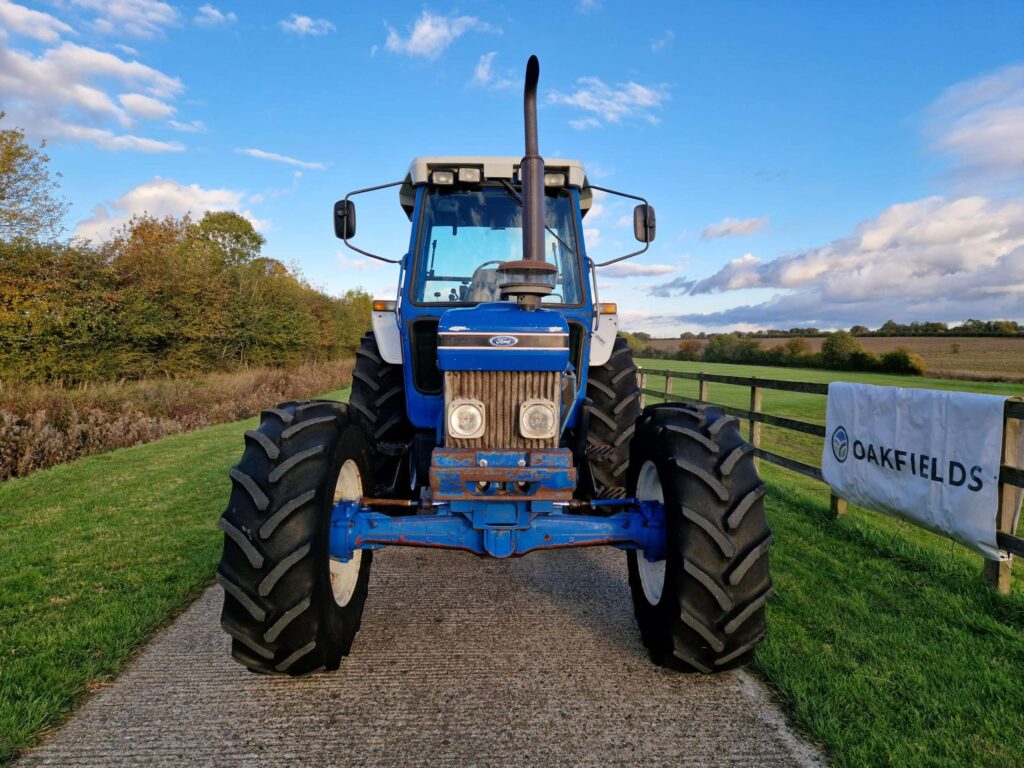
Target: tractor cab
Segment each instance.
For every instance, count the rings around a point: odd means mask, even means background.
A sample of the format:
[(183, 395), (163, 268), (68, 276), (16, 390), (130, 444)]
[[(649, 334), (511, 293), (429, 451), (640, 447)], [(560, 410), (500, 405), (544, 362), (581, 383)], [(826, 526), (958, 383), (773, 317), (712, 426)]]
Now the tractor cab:
[[(409, 250), (402, 260), (399, 293), (395, 301), (375, 303), (372, 327), (383, 357), (390, 364), (404, 364), (408, 418), (417, 430), (432, 430), (443, 440), (444, 373), (467, 358), (484, 369), (497, 370), (500, 361), (506, 370), (526, 364), (533, 343), (552, 345), (539, 354), (550, 362), (559, 353), (559, 374), (566, 377), (567, 386), (558, 388), (560, 404), (559, 432), (576, 425), (575, 406), (586, 386), (586, 368), (606, 362), (619, 326), (614, 306), (605, 306), (603, 316), (597, 317), (591, 273), (582, 235), (582, 219), (591, 206), (592, 194), (582, 165), (576, 161), (545, 161), (543, 241), (545, 280), (535, 309), (526, 311), (508, 291), (515, 277), (501, 271), (502, 264), (523, 260), (523, 209), (519, 159), (510, 157), (427, 157), (414, 160), (400, 188), (399, 198), (412, 223)], [(541, 338), (535, 331), (558, 327), (558, 338)]]

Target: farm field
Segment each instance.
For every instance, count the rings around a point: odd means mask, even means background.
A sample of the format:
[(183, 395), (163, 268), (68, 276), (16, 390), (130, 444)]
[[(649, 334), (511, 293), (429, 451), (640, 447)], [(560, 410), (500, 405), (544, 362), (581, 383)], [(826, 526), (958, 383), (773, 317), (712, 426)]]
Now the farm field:
[[(905, 347), (919, 354), (924, 359), (930, 376), (970, 376), (975, 377), (992, 376), (1017, 378), (1024, 382), (1024, 338), (1002, 337), (919, 337), (857, 337), (858, 341), (866, 351), (879, 355), (899, 347)], [(679, 339), (653, 339), (648, 343), (657, 349), (674, 351), (678, 349)], [(824, 337), (804, 337), (808, 352), (820, 351)], [(762, 348), (767, 349), (785, 344), (789, 338), (769, 338), (760, 340)], [(703, 345), (704, 340), (696, 340)]]
[[(776, 543), (772, 558), (776, 594), (769, 603), (769, 635), (758, 651), (757, 666), (801, 728), (826, 747), (839, 766), (1010, 765), (1024, 752), (1024, 731), (1014, 725), (1024, 716), (1024, 686), (1018, 673), (1024, 663), (1024, 590), (1019, 579), (1010, 597), (997, 596), (980, 583), (981, 560), (936, 536), (854, 508), (842, 520), (829, 519), (827, 490), (822, 485), (766, 464), (762, 468), (769, 487), (768, 512)], [(228, 489), (227, 470), (237, 459), (249, 421), (221, 425), (76, 461), (0, 484), (0, 714), (0, 764), (61, 721), (84, 695), (117, 672), (139, 647), (212, 581), (223, 537), (216, 524)], [(756, 367), (643, 361), (644, 366), (801, 380), (857, 379), (880, 383), (1024, 394), (1024, 386)], [(824, 415), (824, 397), (765, 391), (765, 410), (820, 422)], [(815, 462), (821, 443), (787, 441), (765, 429), (764, 447)], [(712, 383), (710, 398), (745, 407), (746, 390)], [(678, 395), (692, 382), (677, 382)], [(648, 386), (661, 387), (652, 375)]]

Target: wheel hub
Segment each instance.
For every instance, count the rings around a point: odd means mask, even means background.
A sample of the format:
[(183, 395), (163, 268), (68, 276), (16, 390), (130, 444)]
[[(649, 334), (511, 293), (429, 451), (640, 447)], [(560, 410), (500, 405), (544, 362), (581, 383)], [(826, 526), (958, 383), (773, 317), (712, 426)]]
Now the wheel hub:
[[(329, 562), (330, 577), (333, 596), (337, 605), (343, 607), (349, 604), (357, 586), (363, 550), (355, 550), (347, 563), (332, 558)], [(341, 468), (336, 484), (333, 499), (335, 505), (340, 501), (359, 501), (363, 495), (363, 485), (360, 471), (355, 461), (347, 459)]]
[[(638, 552), (636, 560), (641, 583), (645, 597), (652, 606), (660, 603), (664, 589), (666, 574), (666, 560), (662, 559), (653, 562), (648, 560), (642, 552)], [(653, 500), (664, 504), (664, 495), (657, 468), (653, 461), (648, 460), (643, 465), (639, 475), (637, 487), (637, 497), (642, 500)]]

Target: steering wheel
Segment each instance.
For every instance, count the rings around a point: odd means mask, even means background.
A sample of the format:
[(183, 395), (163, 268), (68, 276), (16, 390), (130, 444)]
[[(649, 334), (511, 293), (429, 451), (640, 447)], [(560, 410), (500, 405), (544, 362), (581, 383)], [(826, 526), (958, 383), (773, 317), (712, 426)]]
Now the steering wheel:
[(490, 265), (500, 265), (505, 262), (502, 260), (491, 260), (481, 264), (475, 268), (474, 273), (475, 277), (476, 273)]

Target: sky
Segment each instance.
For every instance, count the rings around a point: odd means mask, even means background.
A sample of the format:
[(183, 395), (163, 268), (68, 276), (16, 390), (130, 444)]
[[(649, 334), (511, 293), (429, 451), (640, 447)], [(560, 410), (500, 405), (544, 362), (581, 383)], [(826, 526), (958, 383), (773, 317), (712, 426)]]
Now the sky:
[[(265, 254), (298, 268), (310, 282), (334, 294), (360, 286), (385, 299), (394, 294), (397, 268), (349, 252), (332, 236), (332, 202), (354, 189), (402, 179), (414, 156), (434, 154), (522, 155), (522, 76), (529, 54), (540, 57), (540, 144), (542, 155), (581, 159), (594, 183), (647, 197), (658, 211), (658, 237), (646, 254), (599, 271), (601, 298), (618, 302), (625, 328), (662, 335), (729, 329), (877, 326), (888, 320), (1024, 319), (1024, 2), (796, 2), (634, 3), (600, 0), (434, 3), (180, 3), (155, 0), (0, 0), (0, 127), (22, 127), (33, 141), (43, 139), (70, 205), (67, 233), (98, 241), (136, 214), (201, 216), (206, 210), (234, 210), (249, 218), (267, 239)], [(409, 226), (393, 189), (360, 198), (358, 245), (395, 258), (408, 248)], [(584, 222), (588, 255), (600, 261), (634, 250), (629, 204), (600, 194)]]

